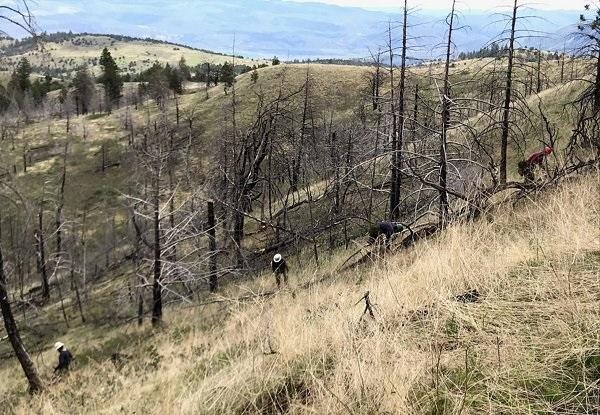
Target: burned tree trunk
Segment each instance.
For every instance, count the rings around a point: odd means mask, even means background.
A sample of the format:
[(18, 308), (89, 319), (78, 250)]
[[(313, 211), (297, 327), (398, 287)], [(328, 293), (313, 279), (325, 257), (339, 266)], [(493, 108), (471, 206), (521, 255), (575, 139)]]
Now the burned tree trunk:
[(153, 268), (153, 274), (154, 278), (153, 283), (153, 297), (152, 320), (152, 325), (155, 326), (161, 322), (163, 313), (162, 304), (161, 264), (161, 250), (160, 207), (160, 180), (158, 175), (154, 179), (153, 212), (154, 253)]
[(450, 96), (450, 86), (449, 77), (451, 53), (452, 41), (452, 36), (454, 27), (455, 9), (455, 0), (453, 0), (449, 23), (448, 38), (446, 48), (446, 55), (444, 75), (444, 79), (443, 96), (441, 97), (442, 107), (442, 122), (440, 148), (440, 169), (439, 182), (440, 204), (440, 211), (439, 216), (440, 228), (444, 228), (446, 224), (448, 216), (449, 206), (447, 182), (447, 148), (448, 132), (450, 128), (450, 107), (451, 103)]
[(536, 93), (540, 93), (542, 89), (542, 85), (541, 66), (541, 47), (537, 52), (538, 55), (536, 73)]
[(380, 93), (381, 83), (381, 53), (382, 52), (378, 51), (376, 60), (375, 65), (375, 72), (371, 81), (371, 90), (372, 98), (371, 96), (372, 101), (373, 111), (377, 110), (379, 106)]
[(388, 39), (389, 57), (390, 97), (390, 109), (392, 121), (391, 128), (391, 149), (392, 153), (391, 162), (391, 183), (390, 200), (390, 217), (392, 217), (392, 210), (396, 203), (397, 198), (395, 190), (397, 186), (398, 179), (397, 162), (398, 134), (398, 116), (396, 110), (394, 72), (394, 66), (393, 59), (394, 57), (392, 39), (392, 33), (391, 24), (388, 24)]
[(50, 289), (48, 279), (47, 268), (46, 263), (45, 242), (43, 232), (43, 202), (42, 200), (38, 214), (38, 228), (34, 234), (36, 241), (38, 268), (40, 275), (42, 283), (42, 296), (46, 299), (50, 297)]
[(402, 156), (404, 133), (405, 111), (406, 66), (407, 38), (407, 19), (408, 13), (407, 0), (404, 1), (403, 22), (402, 49), (401, 60), (398, 103), (398, 124), (393, 126), (397, 132), (394, 136), (393, 146), (392, 181), (390, 196), (390, 220), (397, 221), (400, 215), (399, 207), (401, 187), (401, 180)]
[(597, 113), (600, 109), (600, 50), (596, 53), (598, 53), (596, 64), (596, 71), (594, 87), (594, 105), (593, 109), (594, 113)]
[(510, 109), (512, 98), (513, 65), (514, 55), (515, 34), (518, 8), (518, 0), (514, 0), (512, 15), (510, 37), (508, 48), (508, 63), (506, 75), (506, 84), (503, 108), (503, 115), (501, 127), (501, 149), (500, 172), (500, 184), (506, 184), (507, 178), (507, 161), (508, 139), (510, 123)]
[(63, 166), (60, 186), (58, 196), (58, 203), (56, 213), (56, 253), (57, 257), (56, 259), (57, 263), (59, 262), (62, 254), (62, 213), (64, 206), (64, 195), (66, 179), (66, 167), (68, 147), (68, 142), (66, 142), (65, 145), (63, 157)]
[(309, 68), (307, 67), (305, 84), (304, 87), (304, 96), (302, 117), (299, 141), (296, 146), (297, 150), (295, 155), (293, 169), (292, 168), (291, 187), (292, 192), (298, 191), (301, 172), (306, 131), (306, 125), (308, 117), (309, 103), (309, 89), (310, 75)]
[(244, 257), (242, 249), (242, 243), (244, 236), (244, 229), (245, 219), (244, 210), (239, 209), (234, 212), (234, 215), (233, 241), (234, 241), (237, 254), (236, 259), (236, 265), (238, 269), (242, 269), (244, 265)]
[(209, 264), (209, 286), (210, 292), (216, 292), (218, 288), (217, 263), (216, 231), (216, 223), (214, 209), (214, 202), (210, 201), (207, 204), (207, 223), (208, 229), (207, 229), (209, 240), (210, 261)]
[(17, 326), (13, 315), (9, 299), (8, 288), (4, 268), (2, 249), (0, 244), (0, 306), (7, 335), (16, 356), (29, 383), (29, 389), (31, 393), (37, 393), (43, 391), (44, 386), (37, 370), (27, 351), (24, 346)]

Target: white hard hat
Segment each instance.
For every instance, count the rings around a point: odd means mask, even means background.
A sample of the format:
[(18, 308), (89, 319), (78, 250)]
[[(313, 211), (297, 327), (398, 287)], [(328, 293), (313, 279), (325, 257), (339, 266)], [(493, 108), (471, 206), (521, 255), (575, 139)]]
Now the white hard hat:
[(54, 346), (54, 348), (58, 351), (65, 346), (64, 345), (62, 342), (56, 342)]
[(273, 261), (277, 263), (281, 261), (282, 260), (282, 256), (281, 254), (277, 254), (273, 257)]

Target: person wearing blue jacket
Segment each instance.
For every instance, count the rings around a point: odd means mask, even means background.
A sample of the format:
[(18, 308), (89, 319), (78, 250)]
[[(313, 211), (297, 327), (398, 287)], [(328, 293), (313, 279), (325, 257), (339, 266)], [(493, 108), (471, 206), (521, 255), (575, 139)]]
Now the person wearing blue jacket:
[(70, 351), (66, 348), (64, 344), (60, 342), (56, 342), (54, 346), (56, 351), (59, 353), (58, 362), (58, 366), (55, 367), (54, 372), (68, 372), (70, 364), (73, 360), (73, 356)]
[(370, 227), (369, 233), (369, 237), (370, 243), (374, 243), (380, 235), (385, 235), (385, 242), (387, 246), (391, 243), (392, 235), (396, 233), (401, 232), (404, 228), (403, 224), (389, 222), (387, 221), (382, 221)]

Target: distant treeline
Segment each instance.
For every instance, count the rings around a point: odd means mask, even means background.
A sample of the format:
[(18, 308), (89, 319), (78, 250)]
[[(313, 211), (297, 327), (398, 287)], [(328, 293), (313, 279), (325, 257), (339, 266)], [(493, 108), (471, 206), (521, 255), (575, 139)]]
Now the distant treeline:
[(137, 74), (127, 74), (123, 77), (126, 82), (132, 81), (135, 82), (147, 82), (159, 71), (164, 71), (166, 78), (172, 78), (174, 71), (177, 72), (177, 76), (183, 81), (202, 82), (204, 83), (218, 85), (219, 82), (226, 83), (232, 82), (235, 77), (253, 70), (263, 68), (269, 66), (266, 64), (255, 65), (251, 67), (247, 65), (233, 65), (228, 62), (221, 64), (202, 63), (192, 67), (188, 66), (184, 58), (182, 58), (176, 67), (169, 64), (163, 65), (156, 61), (152, 67)]
[[(488, 47), (484, 47), (476, 51), (465, 52), (461, 52), (458, 57), (459, 60), (489, 58), (500, 58), (508, 55), (508, 45), (499, 46), (499, 45), (495, 43)], [(559, 60), (562, 55), (556, 52), (541, 51), (533, 47), (526, 47), (517, 49), (516, 52), (525, 56), (528, 61), (536, 61), (538, 53), (540, 53), (548, 59), (552, 59)]]
[(372, 61), (361, 58), (341, 59), (343, 58), (328, 58), (312, 59), (308, 58), (303, 60), (295, 59), (288, 63), (301, 64), (305, 64), (310, 63), (339, 65), (356, 66), (370, 66), (373, 64)]
[(495, 43), (488, 47), (484, 47), (480, 49), (475, 51), (465, 52), (461, 52), (458, 58), (459, 60), (498, 57), (504, 56), (509, 51), (507, 44), (501, 47)]

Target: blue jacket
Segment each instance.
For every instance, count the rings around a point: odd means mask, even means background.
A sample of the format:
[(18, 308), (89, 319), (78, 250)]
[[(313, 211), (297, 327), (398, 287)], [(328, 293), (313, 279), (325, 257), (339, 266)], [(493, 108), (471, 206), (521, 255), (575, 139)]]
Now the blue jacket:
[(72, 354), (67, 350), (62, 349), (59, 353), (59, 362), (58, 366), (54, 369), (55, 372), (60, 370), (61, 371), (67, 371), (69, 370), (69, 366), (73, 358)]

